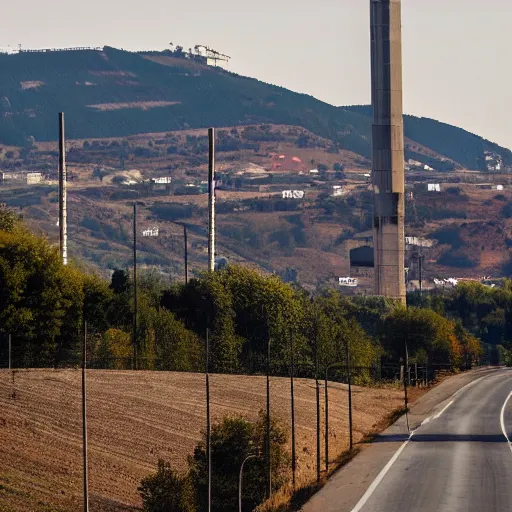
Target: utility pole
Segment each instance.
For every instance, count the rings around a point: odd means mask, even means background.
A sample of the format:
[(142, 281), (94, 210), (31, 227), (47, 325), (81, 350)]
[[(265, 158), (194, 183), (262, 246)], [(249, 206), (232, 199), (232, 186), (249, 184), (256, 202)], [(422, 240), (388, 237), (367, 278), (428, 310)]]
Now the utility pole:
[(317, 482), (319, 482), (321, 477), (321, 453), (320, 422), (320, 392), (318, 378), (318, 336), (317, 329), (316, 320), (314, 320), (314, 347), (315, 369), (315, 376), (316, 398), (316, 462), (317, 478)]
[(89, 512), (88, 487), (88, 479), (87, 438), (87, 428), (86, 405), (86, 369), (87, 347), (87, 322), (84, 321), (83, 347), (82, 370), (82, 422), (83, 452), (83, 512)]
[(267, 353), (266, 376), (266, 452), (268, 479), (268, 498), (270, 499), (272, 495), (272, 483), (271, 460), (271, 450), (270, 427), (270, 348), (271, 350), (270, 341), (270, 336), (267, 343)]
[(66, 266), (68, 262), (67, 249), (67, 171), (66, 166), (65, 133), (64, 114), (62, 111), (59, 115), (59, 243), (61, 262)]
[(420, 252), (419, 257), (419, 284), (420, 296), (422, 293), (422, 259), (423, 257)]
[(206, 447), (207, 455), (208, 477), (208, 512), (211, 512), (211, 478), (212, 474), (211, 472), (212, 468), (211, 451), (211, 432), (210, 409), (210, 399), (209, 376), (209, 327), (206, 330), (206, 362), (205, 373), (206, 391), (207, 413), (207, 438)]
[(188, 246), (187, 229), (186, 224), (183, 224), (184, 240), (184, 255), (185, 275), (185, 284), (188, 284)]
[(409, 361), (408, 360), (408, 352), (407, 341), (405, 344), (404, 371), (403, 376), (404, 392), (405, 412), (407, 427), (408, 432), (409, 432), (408, 409), (408, 399), (407, 378)]
[(354, 449), (353, 448), (353, 429), (352, 406), (352, 400), (351, 377), (350, 356), (349, 345), (349, 341), (347, 340), (345, 345), (346, 353), (347, 374), (348, 388), (348, 393), (349, 415), (349, 442), (350, 450)]
[(138, 311), (137, 298), (137, 204), (135, 201), (133, 204), (133, 283), (134, 299), (133, 322), (133, 331), (132, 335), (133, 343), (133, 369), (136, 370), (137, 368), (137, 318)]
[(11, 334), (8, 334), (8, 369), (11, 370), (11, 357), (12, 343)]
[(294, 396), (294, 354), (293, 333), (290, 333), (290, 362), (291, 366), (290, 371), (290, 380), (291, 402), (291, 422), (292, 462), (292, 481), (293, 489), (295, 489), (296, 483), (296, 463), (295, 440), (295, 419)]
[(208, 271), (213, 272), (215, 268), (215, 132), (214, 128), (208, 128), (209, 148), (209, 163), (208, 186), (208, 192), (209, 196), (208, 201), (209, 212), (208, 251)]

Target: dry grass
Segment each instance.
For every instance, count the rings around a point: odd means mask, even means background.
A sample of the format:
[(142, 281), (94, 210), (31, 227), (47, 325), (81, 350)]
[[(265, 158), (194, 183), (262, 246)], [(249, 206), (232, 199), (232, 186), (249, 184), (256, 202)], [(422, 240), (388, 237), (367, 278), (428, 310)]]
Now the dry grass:
[[(90, 489), (93, 501), (103, 504), (98, 510), (107, 510), (107, 500), (111, 510), (125, 510), (142, 505), (136, 490), (141, 478), (153, 471), (159, 457), (170, 460), (175, 468), (186, 468), (186, 459), (200, 438), (205, 422), (205, 403), (204, 380), (203, 375), (156, 372), (90, 371), (88, 375), (88, 414)], [(0, 502), (17, 510), (45, 510), (37, 503), (45, 503), (63, 511), (73, 511), (79, 508), (81, 493), (81, 449), (80, 372), (75, 370), (34, 370), (17, 372), (16, 377), (16, 399), (12, 399), (11, 373), (0, 371)], [(255, 420), (258, 412), (265, 407), (265, 379), (261, 377), (214, 375), (211, 379), (212, 413), (215, 421), (228, 414), (240, 414)], [(316, 476), (315, 391), (314, 380), (297, 379), (296, 384), (296, 437), (298, 481), (306, 486)], [(357, 442), (402, 403), (402, 392), (397, 389), (362, 388), (354, 387), (354, 437)], [(348, 446), (347, 398), (345, 385), (330, 383), (329, 396), (330, 425), (329, 444), (333, 462)], [(273, 413), (289, 424), (290, 415), (289, 380), (283, 378), (272, 378), (271, 389)]]
[(145, 111), (154, 108), (165, 107), (174, 105), (182, 103), (178, 101), (142, 101), (140, 102), (133, 102), (125, 103), (121, 102), (117, 103), (112, 103), (92, 104), (87, 107), (95, 109), (99, 111), (112, 111), (124, 109), (140, 109)]

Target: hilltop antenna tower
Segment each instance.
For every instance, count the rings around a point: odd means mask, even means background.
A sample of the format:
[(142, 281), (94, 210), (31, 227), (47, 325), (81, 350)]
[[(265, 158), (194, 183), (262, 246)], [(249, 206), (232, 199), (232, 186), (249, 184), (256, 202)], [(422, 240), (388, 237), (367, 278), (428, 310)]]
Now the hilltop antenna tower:
[(373, 229), (375, 276), (375, 293), (379, 295), (400, 300), (404, 305), (406, 299), (404, 257), (405, 250), (404, 231), (404, 180), (405, 176), (402, 89), (401, 0), (370, 0), (371, 32), (372, 101), (373, 115), (372, 146), (372, 182), (374, 190), (374, 214)]
[(213, 60), (215, 67), (218, 61), (226, 62), (227, 65), (231, 57), (227, 55), (221, 53), (205, 45), (195, 45), (194, 49), (197, 55), (201, 55), (200, 49), (204, 49), (206, 59)]

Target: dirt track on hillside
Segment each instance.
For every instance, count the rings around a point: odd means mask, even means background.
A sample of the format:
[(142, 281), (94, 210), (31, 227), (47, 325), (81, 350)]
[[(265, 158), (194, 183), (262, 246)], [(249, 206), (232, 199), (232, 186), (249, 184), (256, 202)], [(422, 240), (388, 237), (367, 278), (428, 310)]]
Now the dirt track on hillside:
[[(91, 497), (91, 511), (108, 511), (135, 510), (141, 505), (137, 490), (140, 480), (154, 470), (158, 458), (169, 459), (176, 468), (186, 469), (186, 456), (191, 454), (204, 429), (205, 419), (204, 375), (154, 372), (106, 371), (90, 370), (88, 376), (89, 482)], [(0, 511), (74, 511), (80, 509), (82, 488), (81, 451), (81, 372), (77, 370), (24, 370), (15, 373), (15, 390), (16, 398), (12, 398), (12, 372), (0, 370)], [(239, 413), (253, 420), (265, 406), (265, 377), (213, 375), (211, 379), (212, 414), (215, 421), (227, 414)], [(315, 445), (316, 406), (314, 381), (297, 378), (295, 386), (298, 468), (302, 480), (309, 474), (314, 477), (316, 456)], [(359, 439), (377, 423), (402, 404), (402, 392), (398, 390), (355, 388), (353, 394), (355, 439)], [(329, 395), (330, 430), (329, 443), (332, 458), (348, 447), (348, 418), (346, 386), (330, 382)], [(288, 423), (290, 418), (289, 379), (273, 378), (271, 382), (272, 411)]]

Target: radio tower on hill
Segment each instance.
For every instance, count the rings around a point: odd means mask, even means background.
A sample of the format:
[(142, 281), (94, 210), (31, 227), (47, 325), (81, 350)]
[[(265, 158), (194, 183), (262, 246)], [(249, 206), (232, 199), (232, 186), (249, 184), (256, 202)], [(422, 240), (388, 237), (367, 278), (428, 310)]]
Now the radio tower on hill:
[(371, 16), (371, 52), (373, 127), (372, 134), (372, 180), (374, 191), (374, 208), (373, 231), (375, 275), (375, 294), (399, 300), (405, 304), (404, 235), (404, 149), (402, 87), (401, 0), (370, 0)]

